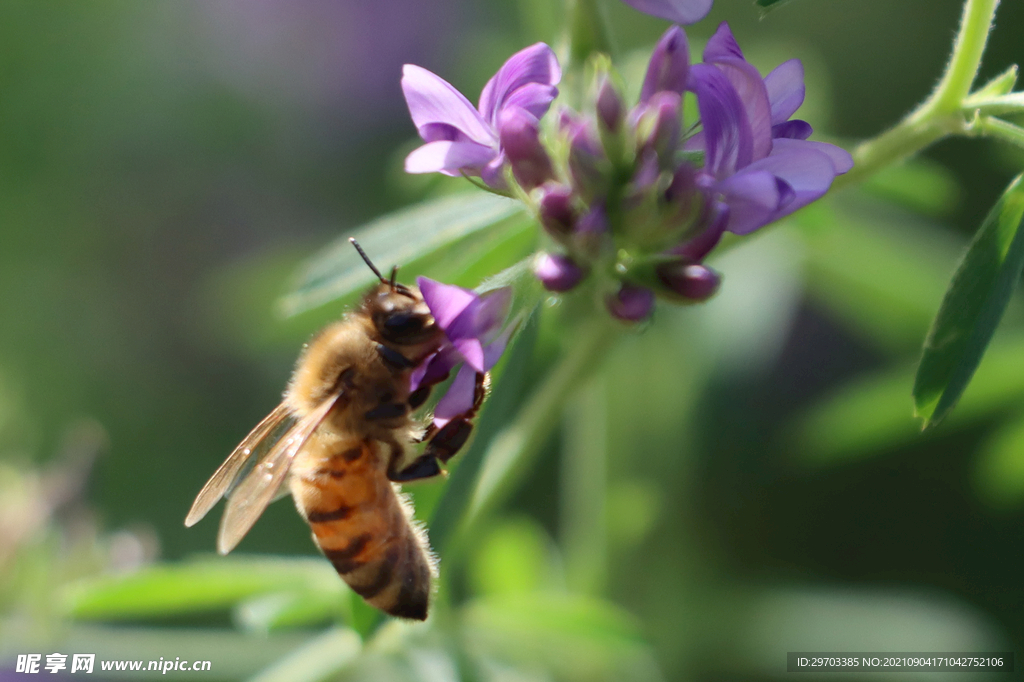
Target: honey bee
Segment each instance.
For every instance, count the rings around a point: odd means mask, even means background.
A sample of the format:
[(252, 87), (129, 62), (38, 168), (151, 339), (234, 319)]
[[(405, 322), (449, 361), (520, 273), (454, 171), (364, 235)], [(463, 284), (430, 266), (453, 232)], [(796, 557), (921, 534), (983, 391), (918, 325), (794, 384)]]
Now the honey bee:
[[(435, 476), (469, 438), (473, 419), (486, 394), (487, 375), (477, 374), (473, 407), (438, 429), (432, 424), (424, 428), (411, 414), (428, 399), (430, 385), (409, 391), (411, 371), (441, 347), (445, 338), (417, 288), (396, 283), (397, 265), (386, 280), (354, 240), (350, 240), (379, 280), (356, 309), (320, 332), (304, 347), (280, 405), (261, 421), (225, 460), (199, 493), (184, 523), (190, 527), (203, 518), (222, 496), (228, 498), (219, 529), (218, 551), (225, 555), (237, 545), (287, 481), (297, 509), (313, 530), (313, 539), (347, 584), (373, 606), (397, 617), (425, 620), (437, 563), (422, 526), (413, 520), (411, 502), (400, 492), (399, 483)], [(413, 457), (416, 443), (425, 443), (422, 454)]]

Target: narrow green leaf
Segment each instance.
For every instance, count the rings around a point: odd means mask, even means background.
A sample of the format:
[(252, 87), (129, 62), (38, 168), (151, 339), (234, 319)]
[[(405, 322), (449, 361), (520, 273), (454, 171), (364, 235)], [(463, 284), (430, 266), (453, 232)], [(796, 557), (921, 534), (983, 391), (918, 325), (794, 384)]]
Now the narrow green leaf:
[(1018, 65), (1011, 65), (1008, 69), (991, 80), (973, 93), (966, 99), (964, 104), (968, 107), (972, 106), (975, 100), (980, 100), (997, 97), (1008, 94), (1012, 91), (1018, 76)]
[(923, 419), (926, 428), (937, 424), (955, 404), (970, 381), (1002, 316), (1024, 268), (1024, 230), (1020, 229), (1024, 212), (1024, 174), (1013, 181), (985, 220), (963, 259), (945, 296), (925, 343), (914, 386), (915, 414)]
[(754, 4), (760, 9), (762, 18), (772, 11), (777, 9), (790, 2), (792, 0), (755, 0)]
[(355, 237), (380, 268), (387, 268), (394, 264), (404, 265), (441, 249), (447, 245), (491, 227), (522, 210), (522, 204), (505, 198), (480, 192), (445, 197), (411, 207), (373, 221), (335, 241), (307, 264), (293, 292), (283, 299), (282, 308), (286, 314), (293, 315), (337, 299), (371, 284), (375, 278), (348, 241), (350, 236)]
[(258, 594), (286, 591), (318, 591), (324, 599), (343, 592), (344, 588), (329, 565), (317, 559), (218, 558), (153, 566), (125, 576), (108, 576), (79, 583), (71, 587), (65, 597), (66, 610), (75, 618), (113, 620), (172, 615), (222, 608)]

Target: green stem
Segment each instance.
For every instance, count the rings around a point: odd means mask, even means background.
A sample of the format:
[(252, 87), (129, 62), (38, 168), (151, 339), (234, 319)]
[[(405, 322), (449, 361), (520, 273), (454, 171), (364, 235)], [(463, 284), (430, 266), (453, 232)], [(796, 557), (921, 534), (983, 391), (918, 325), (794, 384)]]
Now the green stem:
[(835, 180), (834, 189), (859, 182), (882, 168), (920, 151), (945, 135), (968, 132), (968, 125), (961, 107), (976, 76), (999, 0), (967, 0), (949, 64), (934, 92), (919, 107), (893, 128), (879, 136), (860, 145), (853, 152), (855, 164), (851, 171)]
[(459, 537), (465, 537), (469, 529), (481, 517), (503, 500), (525, 473), (559, 422), (568, 397), (592, 371), (596, 369), (619, 335), (619, 329), (610, 321), (600, 316), (583, 323), (583, 328), (572, 334), (573, 344), (521, 409), (514, 420), (494, 437), (488, 450), (459, 533)]
[(924, 116), (931, 109), (941, 113), (951, 112), (959, 109), (961, 102), (966, 98), (975, 79), (992, 25), (994, 16), (999, 0), (966, 0), (961, 24), (947, 70), (932, 96), (922, 106)]
[(971, 125), (971, 131), (978, 134), (996, 138), (1013, 144), (1024, 149), (1024, 128), (1015, 125), (997, 118), (989, 117), (978, 117)]
[(605, 383), (600, 375), (594, 377), (578, 390), (566, 405), (564, 416), (562, 456), (560, 534), (563, 551), (567, 585), (575, 593), (598, 595), (602, 593), (607, 577), (607, 535), (606, 508), (608, 440), (607, 435), (607, 396)]

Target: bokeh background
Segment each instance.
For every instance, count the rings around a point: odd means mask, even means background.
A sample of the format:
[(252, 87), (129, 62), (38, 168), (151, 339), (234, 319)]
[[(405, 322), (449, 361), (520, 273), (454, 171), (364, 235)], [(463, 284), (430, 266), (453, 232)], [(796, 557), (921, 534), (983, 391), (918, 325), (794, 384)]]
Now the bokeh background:
[[(321, 621), (259, 631), (228, 607), (121, 620), (69, 616), (64, 595), (81, 578), (125, 574), (153, 562), (177, 563), (213, 550), (217, 523), (181, 525), (194, 494), (244, 434), (276, 404), (301, 343), (339, 308), (284, 321), (275, 307), (304, 261), (353, 227), (399, 207), (463, 187), (457, 180), (405, 176), (400, 162), (416, 142), (398, 85), (403, 62), (438, 72), (472, 98), (515, 49), (557, 36), (557, 3), (450, 0), (311, 1), (37, 2), (12, 0), (0, 4), (0, 636), (0, 655), (68, 650), (86, 641), (136, 659), (161, 636), (181, 647), (155, 655), (183, 656), (196, 637), (226, 637), (213, 671), (193, 679), (245, 679), (323, 632)], [(655, 324), (628, 337), (573, 402), (563, 429), (451, 570), (453, 603), (497, 595), (526, 603), (553, 592), (590, 595), (627, 622), (636, 644), (628, 678), (678, 680), (772, 679), (784, 676), (786, 651), (1024, 651), (1024, 312), (1016, 301), (964, 402), (947, 423), (922, 436), (910, 415), (913, 363), (962, 248), (1024, 159), (1020, 151), (978, 140), (950, 140), (931, 148), (916, 164), (892, 170), (734, 249), (714, 264), (726, 275), (723, 293), (703, 309), (660, 310)], [(962, 5), (955, 0), (796, 0), (763, 18), (748, 0), (718, 0), (709, 18), (687, 31), (696, 48), (725, 19), (762, 73), (795, 55), (807, 66), (808, 100), (801, 113), (822, 135), (848, 147), (894, 123), (928, 93), (945, 63)], [(287, 501), (270, 508), (239, 549), (243, 553), (315, 557), (308, 531)], [(621, 670), (559, 666), (525, 645), (499, 656), (483, 679), (623, 679)], [(428, 660), (366, 663), (340, 674), (359, 679), (447, 679), (468, 669), (442, 638)], [(1024, 4), (1000, 6), (981, 78), (1023, 60)], [(665, 24), (612, 0), (604, 3), (623, 63), (655, 42)]]

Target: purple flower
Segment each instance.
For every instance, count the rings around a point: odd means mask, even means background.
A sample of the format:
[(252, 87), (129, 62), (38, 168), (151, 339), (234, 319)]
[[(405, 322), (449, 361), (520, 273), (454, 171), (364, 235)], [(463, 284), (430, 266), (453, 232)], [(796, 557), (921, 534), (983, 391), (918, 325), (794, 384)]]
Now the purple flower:
[(700, 180), (728, 209), (728, 219), (725, 229), (738, 234), (746, 234), (791, 213), (824, 195), (836, 175), (847, 172), (852, 166), (852, 157), (838, 146), (805, 140), (810, 133), (810, 126), (804, 122), (787, 120), (803, 102), (803, 71), (798, 60), (787, 61), (762, 80), (758, 71), (745, 60), (727, 25), (723, 22), (704, 50), (704, 63), (691, 66), (688, 88), (696, 92), (703, 130), (696, 140), (705, 150), (705, 165)]
[(710, 10), (713, 0), (623, 0), (627, 4), (640, 11), (651, 15), (677, 23), (686, 25), (694, 23), (704, 18)]
[(469, 290), (419, 277), (417, 283), (426, 304), (437, 324), (445, 333), (446, 339), (442, 347), (414, 370), (410, 380), (410, 391), (442, 381), (458, 364), (462, 366), (448, 390), (438, 403), (434, 413), (434, 422), (439, 427), (471, 408), (474, 396), (474, 375), (490, 370), (502, 355), (512, 329), (501, 332), (511, 300), (511, 288), (501, 288), (480, 296)]
[(440, 172), (454, 177), (462, 174), (479, 175), (489, 186), (498, 187), (503, 186), (502, 167), (506, 161), (500, 140), (501, 114), (507, 110), (518, 108), (538, 119), (544, 115), (558, 92), (556, 86), (562, 73), (551, 48), (541, 42), (513, 54), (483, 88), (477, 109), (451, 85), (430, 71), (414, 65), (404, 65), (401, 84), (411, 116), (419, 134), (426, 143), (408, 155), (404, 169), (411, 173)]
[(511, 166), (516, 181), (526, 190), (531, 190), (554, 177), (554, 171), (549, 157), (540, 140), (539, 121), (531, 113), (520, 107), (509, 107), (499, 113), (499, 135), (500, 143)]
[(689, 66), (689, 53), (688, 42), (684, 31), (677, 26), (672, 26), (662, 36), (652, 53), (642, 86), (639, 100), (641, 104), (646, 104), (655, 93), (669, 91), (681, 95), (687, 85)]

